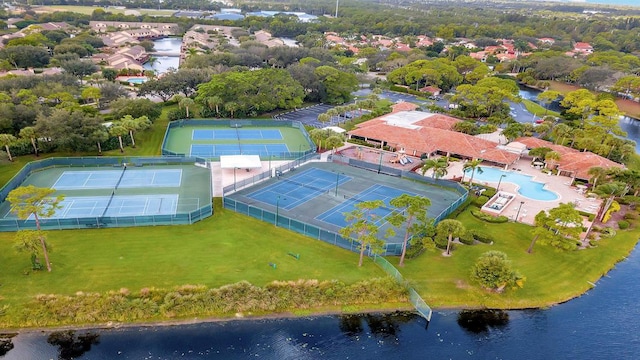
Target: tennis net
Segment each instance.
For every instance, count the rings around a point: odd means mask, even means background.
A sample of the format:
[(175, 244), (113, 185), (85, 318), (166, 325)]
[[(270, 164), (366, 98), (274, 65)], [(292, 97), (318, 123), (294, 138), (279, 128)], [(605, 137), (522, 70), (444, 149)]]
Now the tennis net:
[(119, 186), (123, 178), (125, 172), (127, 168), (125, 164), (123, 167), (123, 170), (116, 184), (114, 189), (117, 189)]
[(239, 131), (239, 126), (236, 125), (235, 128), (238, 141), (238, 146), (240, 153), (241, 155), (242, 153), (241, 141)]
[(288, 179), (282, 177), (278, 177), (281, 181), (297, 185), (297, 186), (307, 188), (316, 191), (323, 192), (327, 192), (331, 189), (332, 185), (328, 185), (324, 187), (318, 187), (303, 183)]
[(100, 217), (102, 219), (104, 218), (112, 202), (115, 195), (115, 189), (112, 193), (102, 214)]

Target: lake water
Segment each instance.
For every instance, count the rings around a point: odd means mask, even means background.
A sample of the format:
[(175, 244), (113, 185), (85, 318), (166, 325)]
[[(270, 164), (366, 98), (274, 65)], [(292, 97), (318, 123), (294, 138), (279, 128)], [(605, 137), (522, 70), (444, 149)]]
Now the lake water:
[(153, 41), (155, 50), (161, 54), (153, 54), (151, 55), (157, 59), (153, 66), (149, 63), (144, 63), (144, 68), (148, 70), (153, 70), (159, 74), (168, 72), (171, 68), (177, 70), (180, 64), (180, 57), (177, 55), (162, 55), (162, 53), (166, 53), (179, 54), (182, 42), (182, 38), (176, 37), (171, 37), (160, 39)]
[(411, 359), (635, 359), (640, 353), (640, 281), (640, 252), (637, 248), (630, 256), (596, 284), (595, 288), (581, 297), (564, 304), (544, 310), (470, 312), (466, 311), (436, 311), (428, 327), (425, 320), (411, 313), (401, 313), (386, 315), (327, 316), (291, 319), (246, 320), (163, 327), (139, 327), (89, 332), (80, 331), (75, 334), (75, 341), (65, 342), (66, 346), (53, 346), (47, 342), (48, 334), (32, 333), (18, 335), (13, 341), (15, 347), (6, 354), (4, 359), (160, 359)]
[[(625, 138), (636, 142), (636, 152), (640, 153), (640, 119), (636, 119), (625, 116), (621, 118), (619, 124), (622, 130), (628, 134)], [(531, 100), (535, 100), (537, 96), (540, 92), (534, 89), (524, 88), (520, 88), (520, 96), (526, 99)], [(554, 111), (560, 111), (559, 103), (554, 101), (549, 108)]]

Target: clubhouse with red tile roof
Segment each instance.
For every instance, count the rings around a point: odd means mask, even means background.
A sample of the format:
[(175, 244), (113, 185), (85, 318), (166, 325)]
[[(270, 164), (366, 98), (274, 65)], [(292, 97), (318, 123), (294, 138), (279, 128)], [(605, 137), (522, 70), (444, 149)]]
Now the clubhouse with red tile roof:
[(588, 180), (592, 177), (588, 173), (589, 169), (596, 167), (601, 167), (606, 169), (615, 167), (624, 169), (624, 165), (615, 162), (601, 156), (588, 151), (582, 152), (578, 150), (549, 142), (544, 140), (532, 137), (523, 137), (515, 140), (524, 144), (530, 149), (541, 147), (547, 147), (560, 154), (560, 158), (557, 162), (556, 168), (559, 175), (570, 177), (582, 180)]
[(506, 168), (518, 159), (519, 155), (498, 148), (496, 143), (458, 132), (452, 130), (454, 125), (461, 120), (449, 116), (419, 111), (396, 111), (360, 124), (356, 128), (348, 133), (350, 138), (357, 138), (376, 144), (387, 145), (397, 150), (404, 149), (408, 155), (419, 156), (424, 154), (429, 157), (435, 155), (453, 156), (463, 159), (480, 159)]

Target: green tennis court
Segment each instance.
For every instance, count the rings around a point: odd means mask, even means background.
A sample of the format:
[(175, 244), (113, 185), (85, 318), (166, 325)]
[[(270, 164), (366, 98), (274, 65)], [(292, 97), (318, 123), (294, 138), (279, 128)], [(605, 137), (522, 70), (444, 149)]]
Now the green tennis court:
[(179, 120), (170, 123), (167, 129), (162, 149), (164, 155), (173, 155), (196, 156), (214, 160), (218, 160), (221, 155), (258, 155), (263, 159), (295, 159), (316, 150), (314, 146), (302, 124), (292, 121), (252, 120), (228, 119), (230, 120)]
[(390, 200), (402, 194), (425, 196), (432, 201), (426, 215), (439, 221), (466, 199), (467, 193), (458, 185), (452, 182), (444, 182), (440, 185), (429, 182), (428, 179), (414, 173), (407, 173), (400, 177), (387, 175), (342, 164), (317, 162), (307, 164), (257, 184), (224, 196), (225, 207), (277, 225), (351, 250), (356, 249), (352, 243), (337, 234), (346, 224), (345, 213), (353, 211), (358, 203), (374, 200), (382, 200), (384, 205), (375, 211), (380, 227), (379, 237), (386, 242), (385, 255), (399, 254), (405, 233), (400, 229), (396, 229), (396, 234), (387, 238), (384, 234), (392, 227), (385, 219), (394, 211), (403, 211), (390, 205)]
[[(31, 172), (18, 186), (30, 185), (55, 189), (54, 197), (61, 194), (65, 197), (53, 215), (41, 221), (43, 228), (62, 228), (188, 224), (202, 217), (203, 212), (211, 214), (212, 208), (211, 183), (211, 173), (209, 169), (200, 167), (194, 164), (150, 165), (134, 164), (136, 165), (113, 164), (109, 166), (89, 166), (85, 164), (81, 167), (68, 166), (60, 167), (47, 167)], [(5, 201), (0, 204), (0, 230), (9, 231), (21, 228), (29, 228), (34, 219), (18, 220), (16, 214), (10, 211), (10, 204)]]

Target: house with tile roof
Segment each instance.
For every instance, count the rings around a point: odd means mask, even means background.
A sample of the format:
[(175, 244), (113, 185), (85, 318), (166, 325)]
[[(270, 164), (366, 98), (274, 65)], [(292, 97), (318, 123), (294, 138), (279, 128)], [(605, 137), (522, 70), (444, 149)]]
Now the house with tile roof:
[(570, 177), (576, 179), (588, 181), (591, 177), (587, 172), (593, 167), (601, 167), (606, 169), (611, 168), (624, 168), (624, 165), (615, 162), (596, 154), (587, 151), (583, 152), (579, 150), (556, 144), (540, 139), (532, 137), (521, 137), (514, 141), (525, 144), (528, 149), (543, 147), (547, 147), (560, 154), (560, 159), (553, 168), (558, 171), (558, 175)]
[(496, 143), (458, 132), (453, 130), (453, 126), (460, 120), (444, 115), (418, 111), (396, 111), (360, 124), (356, 128), (348, 133), (349, 138), (354, 138), (370, 142), (379, 146), (389, 146), (397, 150), (403, 150), (409, 155), (430, 157), (436, 155), (450, 156), (462, 159), (482, 159), (486, 162), (506, 168), (518, 159), (518, 155), (498, 148)]

